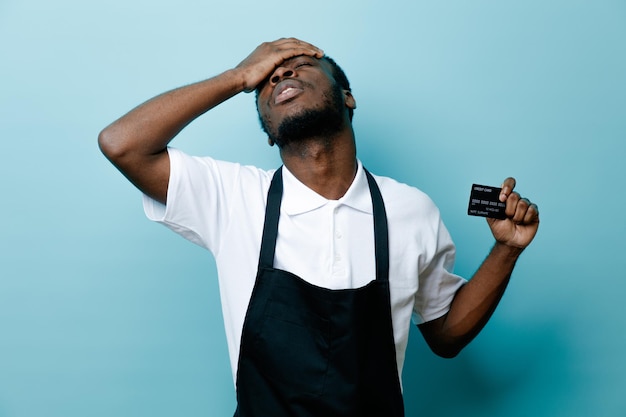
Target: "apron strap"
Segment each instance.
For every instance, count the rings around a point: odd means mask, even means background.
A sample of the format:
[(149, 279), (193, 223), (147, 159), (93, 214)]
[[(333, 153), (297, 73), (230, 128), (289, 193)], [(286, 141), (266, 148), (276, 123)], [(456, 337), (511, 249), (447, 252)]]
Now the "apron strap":
[(369, 185), (373, 208), (374, 231), (375, 243), (376, 277), (377, 280), (388, 281), (389, 271), (389, 255), (388, 232), (388, 226), (386, 212), (384, 202), (378, 186), (369, 171), (365, 169), (365, 172)]
[(265, 214), (265, 218), (259, 260), (259, 270), (262, 268), (273, 268), (273, 264), (275, 253), (275, 249), (278, 230), (278, 226), (283, 189), (282, 172), (282, 166), (274, 173), (267, 196), (267, 204)]
[[(282, 170), (282, 166), (274, 174), (268, 191), (266, 212), (259, 259), (259, 268), (273, 268), (275, 249), (278, 231), (278, 226), (283, 189)], [(389, 271), (389, 258), (388, 229), (387, 218), (383, 199), (378, 186), (370, 173), (365, 170), (372, 200), (374, 226), (375, 248), (376, 272), (376, 280), (383, 281), (388, 281)]]

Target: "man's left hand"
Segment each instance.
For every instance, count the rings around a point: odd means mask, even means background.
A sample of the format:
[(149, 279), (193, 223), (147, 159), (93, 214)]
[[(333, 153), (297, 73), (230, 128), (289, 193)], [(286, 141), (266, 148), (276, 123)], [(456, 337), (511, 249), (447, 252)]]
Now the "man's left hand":
[(493, 235), (498, 242), (509, 246), (523, 249), (530, 244), (537, 232), (539, 224), (539, 213), (537, 205), (533, 203), (527, 198), (522, 198), (519, 193), (513, 191), (516, 184), (516, 180), (510, 176), (503, 182), (500, 197), (500, 201), (506, 203), (506, 218), (502, 220), (488, 218), (487, 221), (491, 229)]

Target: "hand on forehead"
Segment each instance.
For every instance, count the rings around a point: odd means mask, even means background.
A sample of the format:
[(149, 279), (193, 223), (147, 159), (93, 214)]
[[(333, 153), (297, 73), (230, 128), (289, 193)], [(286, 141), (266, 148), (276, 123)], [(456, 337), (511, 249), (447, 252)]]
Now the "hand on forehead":
[(278, 67), (291, 59), (302, 56), (307, 56), (319, 59), (324, 56), (324, 52), (320, 49), (309, 43), (293, 38), (284, 38), (271, 42), (266, 42), (260, 45), (245, 59), (236, 67), (244, 74), (244, 91), (251, 92)]

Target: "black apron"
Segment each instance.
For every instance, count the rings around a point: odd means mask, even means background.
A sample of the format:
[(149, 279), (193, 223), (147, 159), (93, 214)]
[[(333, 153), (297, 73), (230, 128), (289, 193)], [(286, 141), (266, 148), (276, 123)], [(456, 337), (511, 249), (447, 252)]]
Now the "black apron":
[(372, 176), (366, 171), (373, 205), (376, 269), (376, 280), (361, 288), (334, 290), (318, 287), (289, 272), (273, 268), (275, 248), (282, 195), (282, 170), (278, 169), (274, 175), (269, 191), (257, 276), (243, 327), (237, 376), (237, 417), (404, 417), (404, 409), (397, 368), (391, 314), (388, 274), (389, 269), (387, 220), (382, 196)]

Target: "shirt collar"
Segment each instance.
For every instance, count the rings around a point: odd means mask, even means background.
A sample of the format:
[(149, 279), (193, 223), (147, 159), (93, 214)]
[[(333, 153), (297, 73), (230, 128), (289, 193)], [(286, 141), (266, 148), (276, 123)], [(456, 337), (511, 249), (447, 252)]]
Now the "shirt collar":
[(372, 205), (368, 182), (361, 162), (357, 159), (357, 172), (351, 185), (343, 197), (338, 200), (329, 200), (323, 197), (302, 183), (284, 166), (282, 167), (283, 173), (283, 194), (281, 206), (283, 211), (289, 215), (296, 215), (315, 210), (329, 203), (334, 203), (337, 205), (345, 205), (366, 213), (372, 214)]

